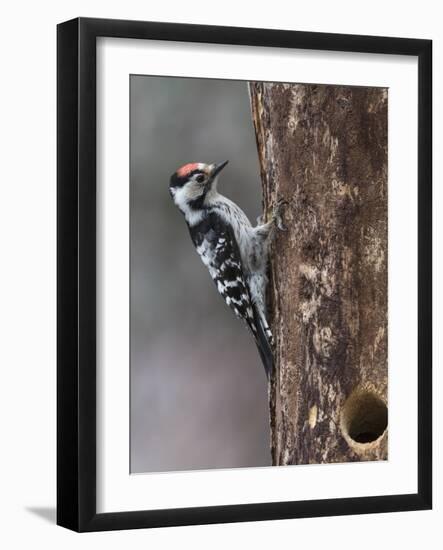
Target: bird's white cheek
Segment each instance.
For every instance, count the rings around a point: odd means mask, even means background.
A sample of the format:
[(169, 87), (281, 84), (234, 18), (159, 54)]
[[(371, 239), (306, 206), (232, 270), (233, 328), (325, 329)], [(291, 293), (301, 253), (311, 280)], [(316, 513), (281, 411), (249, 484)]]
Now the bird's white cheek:
[(184, 203), (186, 199), (183, 192), (185, 190), (181, 189), (175, 189), (171, 194), (173, 198), (175, 204), (179, 207), (184, 204)]

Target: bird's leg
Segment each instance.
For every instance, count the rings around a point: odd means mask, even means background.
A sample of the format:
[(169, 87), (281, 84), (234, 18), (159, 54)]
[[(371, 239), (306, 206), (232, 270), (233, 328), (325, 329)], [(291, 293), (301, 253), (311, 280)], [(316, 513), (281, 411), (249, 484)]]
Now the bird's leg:
[[(257, 219), (258, 225), (253, 229), (256, 237), (253, 257), (260, 258), (266, 263), (268, 254), (268, 250), (276, 235), (277, 230), (282, 231), (287, 231), (287, 229), (284, 225), (282, 219), (282, 213), (284, 206), (289, 203), (284, 199), (280, 199), (274, 206), (271, 219), (269, 222), (264, 223), (260, 223), (263, 218), (261, 217)], [(253, 265), (258, 262), (252, 262)]]
[(287, 231), (287, 228), (283, 225), (282, 215), (284, 207), (289, 202), (285, 199), (279, 199), (274, 205), (271, 220), (265, 223), (263, 214), (257, 218), (257, 225), (255, 229), (260, 236), (267, 237), (272, 231), (276, 227), (281, 231)]
[(263, 223), (263, 216), (259, 216), (257, 219), (257, 225), (255, 229), (258, 235), (265, 237), (270, 237), (274, 235), (274, 229), (276, 228), (281, 231), (287, 231), (287, 227), (283, 224), (283, 215), (282, 217), (285, 205), (289, 203), (285, 199), (281, 199), (275, 203), (273, 208), (271, 220), (267, 223)]
[(260, 223), (258, 222), (262, 220), (257, 219), (257, 221), (258, 225), (254, 228), (255, 233), (262, 241), (269, 240), (272, 235), (274, 227), (275, 227), (275, 223), (274, 219), (266, 223)]

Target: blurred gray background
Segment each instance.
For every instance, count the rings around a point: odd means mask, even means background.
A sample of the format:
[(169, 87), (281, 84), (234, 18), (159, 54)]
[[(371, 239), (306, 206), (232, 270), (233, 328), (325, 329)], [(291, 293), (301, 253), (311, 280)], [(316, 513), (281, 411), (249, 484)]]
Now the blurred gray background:
[(183, 217), (173, 204), (168, 192), (169, 176), (180, 166), (188, 162), (210, 162), (231, 161), (220, 177), (219, 190), (239, 204), (254, 223), (261, 210), (261, 190), (258, 161), (246, 82), (132, 75), (130, 79), (131, 237), (131, 439), (130, 443), (131, 473), (142, 472), (263, 466), (270, 465), (266, 377), (252, 338), (242, 324), (224, 303), (192, 244)]

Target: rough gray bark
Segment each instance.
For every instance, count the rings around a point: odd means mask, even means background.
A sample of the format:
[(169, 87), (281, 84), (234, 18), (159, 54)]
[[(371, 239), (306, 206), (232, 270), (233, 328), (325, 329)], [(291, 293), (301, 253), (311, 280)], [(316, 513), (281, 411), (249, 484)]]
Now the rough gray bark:
[(274, 465), (387, 459), (387, 89), (291, 84), (250, 83), (252, 113), (260, 159), (265, 213), (269, 216), (277, 200), (285, 199), (283, 219), (288, 231), (278, 233), (271, 254), (269, 297), (270, 319), (275, 341), (276, 370), (270, 384), (271, 449)]

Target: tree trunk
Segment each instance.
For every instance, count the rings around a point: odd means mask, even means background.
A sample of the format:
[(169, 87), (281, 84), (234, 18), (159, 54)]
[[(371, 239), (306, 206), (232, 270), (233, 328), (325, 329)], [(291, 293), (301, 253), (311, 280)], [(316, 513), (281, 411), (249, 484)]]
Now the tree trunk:
[(250, 83), (251, 103), (261, 169), (265, 213), (268, 219), (277, 201), (284, 199), (283, 218), (286, 232), (279, 231), (272, 246), (268, 292), (269, 316), (275, 340), (275, 369), (269, 388), (272, 460), (274, 465), (380, 460), (387, 457), (387, 89), (378, 88), (260, 83)]

